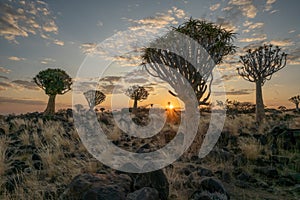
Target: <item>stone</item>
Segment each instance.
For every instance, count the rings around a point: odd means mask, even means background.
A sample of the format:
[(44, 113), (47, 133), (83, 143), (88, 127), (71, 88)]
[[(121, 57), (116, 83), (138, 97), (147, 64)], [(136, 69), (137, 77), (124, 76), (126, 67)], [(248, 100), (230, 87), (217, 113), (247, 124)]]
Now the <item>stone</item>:
[(133, 187), (136, 191), (145, 187), (148, 187), (156, 189), (159, 193), (159, 196), (161, 200), (167, 200), (169, 195), (169, 183), (166, 176), (162, 170), (156, 170), (158, 171), (147, 172), (149, 173), (135, 174), (130, 175), (132, 176), (134, 180)]
[(128, 194), (126, 200), (160, 200), (158, 191), (156, 189), (148, 187), (145, 187), (132, 193)]
[(81, 174), (75, 177), (61, 196), (60, 198), (66, 200), (70, 199), (75, 200), (96, 200), (100, 199), (121, 200), (126, 200), (127, 193), (131, 192), (132, 179), (128, 175), (124, 174), (117, 174), (112, 172), (105, 174)]
[(197, 171), (198, 176), (204, 176), (209, 177), (213, 176), (213, 172), (210, 170), (205, 168), (199, 167)]
[(191, 200), (229, 200), (229, 199), (226, 195), (219, 193), (211, 193), (206, 191), (200, 192), (201, 191), (197, 191), (192, 194), (192, 196), (188, 199)]
[(271, 167), (258, 167), (253, 169), (254, 172), (265, 176), (269, 178), (278, 178), (279, 175), (277, 170), (275, 169), (277, 168)]
[(194, 194), (201, 193), (205, 191), (211, 193), (217, 193), (225, 195), (228, 198), (226, 199), (230, 199), (229, 195), (227, 191), (223, 185), (218, 179), (210, 177), (206, 177), (202, 179), (197, 183), (195, 183), (195, 187), (198, 189), (194, 192)]

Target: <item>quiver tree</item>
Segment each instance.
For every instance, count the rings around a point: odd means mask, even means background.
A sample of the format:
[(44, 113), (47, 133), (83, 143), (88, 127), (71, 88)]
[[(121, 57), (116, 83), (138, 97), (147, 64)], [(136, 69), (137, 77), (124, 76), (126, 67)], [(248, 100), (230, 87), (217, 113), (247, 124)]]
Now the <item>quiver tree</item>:
[(238, 74), (248, 81), (256, 83), (256, 121), (259, 123), (264, 119), (265, 115), (263, 99), (262, 88), (266, 80), (270, 80), (273, 74), (283, 68), (286, 64), (286, 60), (287, 54), (281, 51), (281, 50), (277, 45), (274, 49), (272, 44), (268, 45), (261, 46), (254, 50), (249, 49), (245, 55), (240, 57), (240, 61), (243, 65), (243, 67), (237, 68)]
[(137, 109), (137, 103), (138, 101), (142, 101), (146, 99), (147, 99), (147, 98), (149, 94), (149, 92), (143, 87), (138, 85), (135, 85), (131, 86), (126, 90), (125, 95), (126, 95), (131, 98), (134, 102), (133, 107), (133, 109)]
[(289, 99), (290, 102), (294, 103), (296, 107), (296, 111), (299, 112), (299, 106), (300, 100), (300, 96), (298, 95), (299, 96), (294, 96)]
[(107, 96), (100, 91), (98, 90), (90, 90), (88, 91), (87, 91), (83, 93), (88, 103), (90, 110), (93, 110), (95, 106), (99, 105), (101, 103), (105, 100), (106, 97)]
[(148, 48), (145, 48), (142, 56), (144, 68), (153, 76), (162, 79), (171, 85), (175, 90), (179, 98), (181, 98), (182, 91), (186, 84), (175, 74), (178, 73), (190, 84), (195, 94), (198, 101), (198, 105), (205, 104), (206, 105), (211, 93), (211, 84), (213, 80), (212, 72), (216, 64), (220, 64), (225, 56), (234, 53), (236, 48), (233, 44), (233, 40), (236, 34), (212, 23), (190, 18), (188, 21), (177, 27), (173, 27), (172, 31), (161, 37), (156, 39)]
[(49, 97), (49, 98), (46, 110), (45, 109), (44, 114), (54, 114), (55, 112), (55, 99), (57, 94), (62, 95), (69, 91), (71, 89), (72, 81), (71, 77), (63, 70), (59, 69), (51, 69), (49, 68), (47, 69), (39, 72), (33, 79), (36, 84), (45, 91), (45, 92)]

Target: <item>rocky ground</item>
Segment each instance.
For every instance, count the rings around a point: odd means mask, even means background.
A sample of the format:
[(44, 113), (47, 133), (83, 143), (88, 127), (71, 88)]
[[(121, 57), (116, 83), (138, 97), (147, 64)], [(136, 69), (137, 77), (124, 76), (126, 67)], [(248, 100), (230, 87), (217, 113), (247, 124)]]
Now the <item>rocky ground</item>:
[[(219, 141), (210, 154), (203, 159), (198, 159), (197, 154), (209, 121), (209, 113), (203, 113), (198, 133), (194, 142), (190, 149), (174, 163), (161, 170), (143, 174), (130, 174), (113, 170), (103, 165), (91, 156), (84, 147), (74, 128), (72, 110), (68, 109), (59, 112), (53, 116), (44, 116), (40, 113), (30, 113), (16, 116), (12, 115), (4, 116), (0, 119), (0, 199), (69, 199), (152, 200), (167, 200), (238, 199), (300, 199), (300, 141), (299, 132), (294, 130), (300, 127), (299, 115), (294, 113), (280, 113), (269, 115), (266, 124), (258, 129), (251, 114), (229, 117), (227, 119)], [(114, 144), (128, 151), (139, 152), (153, 151), (160, 148), (171, 140), (175, 136), (180, 119), (170, 119), (159, 134), (149, 139), (143, 139), (133, 138), (116, 127), (111, 113), (98, 113), (99, 121), (108, 136)], [(147, 123), (147, 116), (144, 112), (133, 117), (137, 125)]]

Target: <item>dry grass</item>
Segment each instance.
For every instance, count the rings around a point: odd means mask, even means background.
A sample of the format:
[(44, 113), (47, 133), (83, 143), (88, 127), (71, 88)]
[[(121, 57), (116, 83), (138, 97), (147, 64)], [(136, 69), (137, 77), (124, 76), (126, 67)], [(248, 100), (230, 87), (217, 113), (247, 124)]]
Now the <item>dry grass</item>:
[(261, 153), (261, 152), (263, 148), (257, 140), (252, 138), (243, 138), (239, 140), (239, 146), (242, 151), (242, 152), (248, 160), (254, 160), (258, 158)]

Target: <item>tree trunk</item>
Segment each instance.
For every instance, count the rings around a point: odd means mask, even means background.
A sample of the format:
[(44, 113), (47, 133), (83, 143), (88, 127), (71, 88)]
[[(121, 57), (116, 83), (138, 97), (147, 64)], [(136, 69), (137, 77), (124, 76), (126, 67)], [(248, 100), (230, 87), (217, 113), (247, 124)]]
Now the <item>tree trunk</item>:
[(296, 103), (296, 111), (299, 112), (299, 103)]
[(259, 125), (264, 119), (265, 117), (264, 102), (263, 104), (262, 88), (261, 82), (259, 79), (256, 83), (256, 121)]
[(44, 112), (45, 115), (49, 115), (50, 113), (50, 115), (55, 113), (55, 101), (56, 95), (49, 95), (49, 97), (47, 107)]
[(138, 99), (136, 97), (134, 100), (133, 110), (134, 108), (136, 111), (137, 107), (137, 103)]

